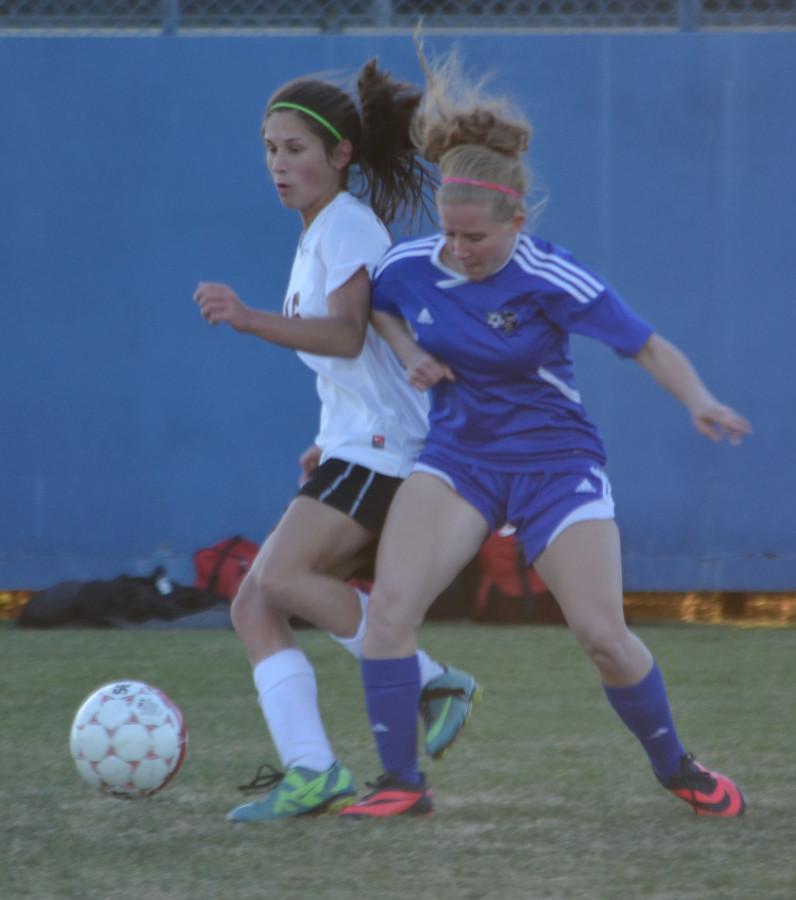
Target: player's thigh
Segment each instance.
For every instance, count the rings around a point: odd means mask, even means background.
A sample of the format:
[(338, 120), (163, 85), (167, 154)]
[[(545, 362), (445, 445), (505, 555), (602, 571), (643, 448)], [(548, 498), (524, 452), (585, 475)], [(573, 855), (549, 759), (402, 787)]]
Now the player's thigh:
[(262, 546), (251, 568), (255, 574), (308, 571), (323, 574), (346, 573), (346, 569), (374, 539), (374, 534), (342, 512), (313, 498), (298, 495), (289, 505), (278, 525)]
[(616, 521), (612, 520), (588, 520), (575, 523), (559, 534), (534, 562), (535, 569), (555, 597), (572, 630), (580, 634), (592, 633), (598, 629), (624, 631), (624, 623), (620, 541)]
[(378, 547), (374, 595), (383, 594), (392, 602), (410, 603), (423, 611), (451, 582), (458, 573), (473, 557), (488, 534), (488, 526), (481, 513), (442, 480), (430, 474), (419, 472), (411, 475), (399, 488), (391, 505)]

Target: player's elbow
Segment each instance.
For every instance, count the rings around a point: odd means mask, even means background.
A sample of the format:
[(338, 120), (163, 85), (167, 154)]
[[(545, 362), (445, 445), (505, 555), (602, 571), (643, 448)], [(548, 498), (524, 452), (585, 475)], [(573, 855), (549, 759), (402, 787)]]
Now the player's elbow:
[(343, 345), (335, 355), (344, 359), (354, 359), (360, 355), (362, 347), (362, 343), (359, 344)]
[(340, 330), (336, 356), (343, 358), (348, 358), (352, 359), (358, 357), (362, 351), (366, 337), (367, 323), (362, 324), (352, 321), (346, 321)]
[(346, 358), (353, 359), (359, 356), (362, 351), (364, 343), (364, 339), (360, 339), (356, 340), (352, 340), (345, 345), (342, 352), (340, 354), (341, 357)]
[(671, 367), (673, 363), (679, 358), (680, 354), (677, 348), (659, 334), (653, 333), (633, 359), (654, 377), (660, 379)]

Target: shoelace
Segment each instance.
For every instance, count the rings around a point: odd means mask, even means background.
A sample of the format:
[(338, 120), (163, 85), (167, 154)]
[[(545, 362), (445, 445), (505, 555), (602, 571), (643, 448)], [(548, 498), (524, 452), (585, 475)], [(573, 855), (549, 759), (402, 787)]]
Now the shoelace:
[[(389, 773), (383, 773), (377, 777), (376, 782), (366, 782), (365, 787), (371, 790), (361, 800), (366, 800), (377, 793), (388, 788), (397, 786), (394, 778)], [(422, 785), (417, 785), (418, 790), (423, 790)]]
[(682, 766), (681, 775), (684, 785), (690, 794), (690, 798), (689, 802), (693, 809), (694, 813), (697, 813), (699, 804), (696, 794), (697, 790), (704, 790), (708, 792), (712, 790), (715, 784), (715, 780), (710, 773), (697, 765), (693, 754), (687, 754)]
[(264, 763), (259, 767), (255, 776), (249, 783), (237, 786), (239, 791), (246, 792), (266, 790), (276, 786), (285, 778), (285, 773), (277, 769), (269, 763)]
[(693, 754), (688, 754), (686, 762), (683, 767), (683, 779), (690, 788), (704, 787), (710, 789), (714, 786), (715, 780), (709, 772), (696, 764)]
[(446, 688), (428, 688), (421, 694), (420, 708), (421, 714), (426, 722), (432, 715), (431, 701), (444, 698), (453, 697), (464, 700), (466, 696), (465, 690), (461, 688)]
[(457, 687), (443, 688), (427, 688), (422, 695), (422, 700), (425, 701), (450, 697), (458, 697), (462, 699), (466, 698), (466, 693), (463, 688)]
[(383, 773), (373, 782), (366, 782), (365, 784), (366, 788), (370, 789), (370, 793), (366, 795), (365, 799), (375, 793), (382, 789), (390, 784), (392, 780), (387, 773)]

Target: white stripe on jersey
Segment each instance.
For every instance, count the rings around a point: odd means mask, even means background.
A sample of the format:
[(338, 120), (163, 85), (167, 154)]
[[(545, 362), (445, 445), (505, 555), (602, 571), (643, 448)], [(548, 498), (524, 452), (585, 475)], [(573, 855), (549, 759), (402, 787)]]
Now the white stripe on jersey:
[(555, 285), (571, 296), (579, 303), (586, 304), (595, 297), (585, 294), (563, 276), (558, 276), (548, 269), (539, 267), (527, 261), (522, 255), (519, 249), (515, 253), (514, 260), (519, 267), (529, 274), (543, 279)]
[(544, 367), (539, 367), (536, 374), (543, 380), (555, 387), (566, 397), (572, 402), (581, 404), (581, 396), (579, 392), (568, 385)]
[(521, 242), (525, 245), (530, 248), (532, 255), (537, 259), (544, 261), (548, 261), (561, 267), (569, 271), (575, 276), (581, 279), (594, 289), (598, 294), (604, 290), (604, 285), (596, 278), (581, 267), (568, 260), (558, 255), (545, 252), (538, 248), (529, 235), (522, 235)]
[(415, 257), (430, 256), (438, 240), (438, 235), (430, 238), (424, 238), (400, 244), (390, 249), (378, 264), (374, 273), (374, 279), (379, 276), (386, 267), (400, 259)]
[(604, 286), (586, 271), (559, 256), (539, 250), (528, 235), (523, 235), (519, 240), (514, 258), (517, 263), (524, 271), (547, 280), (566, 291), (579, 302), (584, 304), (595, 298), (604, 290)]

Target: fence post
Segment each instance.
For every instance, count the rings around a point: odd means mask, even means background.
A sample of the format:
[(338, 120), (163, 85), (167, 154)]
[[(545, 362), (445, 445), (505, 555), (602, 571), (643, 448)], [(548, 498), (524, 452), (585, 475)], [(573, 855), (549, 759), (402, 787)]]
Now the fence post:
[(701, 0), (678, 0), (678, 23), (680, 32), (691, 32), (699, 30), (701, 6)]
[(392, 0), (372, 0), (371, 9), (371, 14), (374, 26), (379, 27), (389, 27), (392, 23)]
[(176, 36), (178, 32), (180, 20), (180, 5), (179, 0), (161, 0), (161, 12), (162, 30), (161, 32), (163, 36)]

